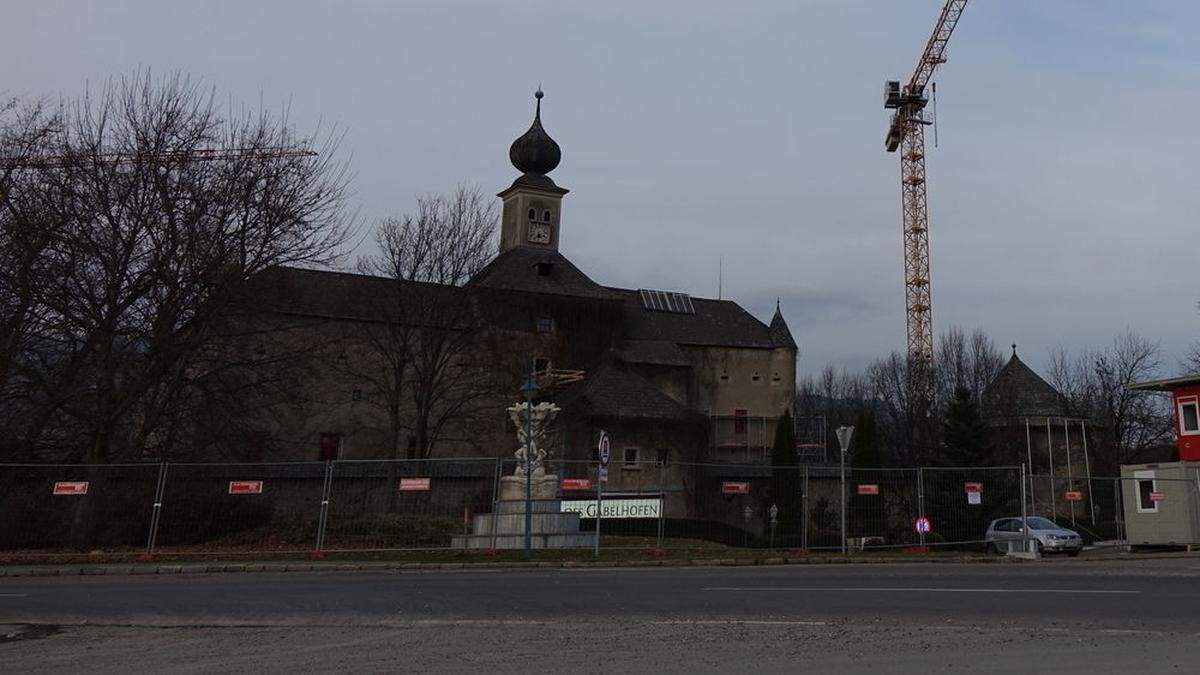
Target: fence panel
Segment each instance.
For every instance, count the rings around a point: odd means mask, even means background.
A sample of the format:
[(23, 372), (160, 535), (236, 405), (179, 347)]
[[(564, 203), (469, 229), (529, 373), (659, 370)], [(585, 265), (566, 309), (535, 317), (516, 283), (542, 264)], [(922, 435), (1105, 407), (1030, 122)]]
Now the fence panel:
[(135, 552), (145, 550), (160, 472), (160, 465), (0, 465), (0, 550), (30, 554), (44, 553)]
[(983, 467), (979, 468), (921, 468), (924, 514), (930, 523), (931, 531), (926, 537), (926, 544), (933, 546), (956, 544), (966, 544), (980, 548), (984, 545), (987, 528), (993, 520), (1006, 517), (1018, 517), (1022, 515), (1021, 493), (1021, 472), (1019, 467)]
[(465, 460), (335, 461), (332, 467), (327, 515), (321, 550), (347, 551), (425, 549), (445, 549), (457, 545), (462, 548), (463, 537), (474, 536), (473, 524), (480, 515), (492, 512), (498, 460), (487, 459)]
[(234, 554), (249, 552), (298, 552), (315, 550), (328, 465), (324, 462), (301, 463), (169, 464), (166, 470), (161, 511), (154, 552), (163, 554), (196, 553)]
[(884, 469), (848, 468), (846, 481), (847, 549), (859, 551), (872, 548), (889, 548), (917, 545), (920, 540), (915, 528), (915, 523), (920, 514), (918, 469)]

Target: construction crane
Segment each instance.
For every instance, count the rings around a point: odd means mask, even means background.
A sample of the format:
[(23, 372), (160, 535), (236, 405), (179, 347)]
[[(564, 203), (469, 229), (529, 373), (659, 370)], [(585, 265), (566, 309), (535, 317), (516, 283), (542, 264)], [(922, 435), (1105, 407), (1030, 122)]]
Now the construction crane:
[[(947, 44), (969, 0), (947, 0), (910, 81), (902, 89), (900, 81), (887, 81), (885, 89), (885, 108), (894, 110), (884, 143), (888, 152), (900, 151), (907, 334), (908, 387), (914, 425), (918, 427), (928, 418), (934, 393), (932, 365), (933, 337), (925, 154), (925, 126), (931, 124), (924, 114), (928, 99), (926, 90), (937, 67), (944, 62)], [(914, 445), (920, 445), (922, 434), (914, 429)]]

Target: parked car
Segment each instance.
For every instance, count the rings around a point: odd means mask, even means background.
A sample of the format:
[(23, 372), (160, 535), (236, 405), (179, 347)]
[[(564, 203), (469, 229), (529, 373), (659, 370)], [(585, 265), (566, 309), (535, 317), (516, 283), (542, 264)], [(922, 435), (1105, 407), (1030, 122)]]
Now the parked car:
[[(1029, 538), (1040, 553), (1066, 553), (1073, 557), (1079, 555), (1083, 547), (1083, 540), (1077, 532), (1062, 527), (1050, 520), (1042, 517), (1032, 516), (1025, 519), (1030, 529)], [(1025, 538), (1020, 517), (999, 518), (990, 523), (985, 536), (987, 552), (998, 553), (1008, 549), (1007, 541), (1019, 541)]]

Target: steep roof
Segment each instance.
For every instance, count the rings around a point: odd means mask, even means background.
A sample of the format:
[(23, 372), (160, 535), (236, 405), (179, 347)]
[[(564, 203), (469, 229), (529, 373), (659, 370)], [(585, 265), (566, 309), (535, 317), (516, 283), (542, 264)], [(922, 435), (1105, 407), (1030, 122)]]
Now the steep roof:
[(651, 310), (644, 307), (638, 290), (608, 288), (624, 300), (625, 336), (628, 340), (671, 342), (680, 345), (764, 348), (769, 349), (775, 347), (767, 326), (733, 301), (692, 298), (695, 314), (688, 314)]
[(777, 300), (777, 306), (769, 327), (769, 332), (772, 342), (777, 346), (797, 350), (798, 347), (782, 314)]
[(269, 268), (255, 275), (249, 282), (246, 293), (253, 310), (278, 312), (292, 315), (363, 321), (397, 320), (401, 303), (394, 301), (402, 288), (405, 293), (422, 292), (421, 297), (437, 301), (440, 297), (446, 301), (460, 298), (464, 290), (459, 287), (411, 282), (401, 282), (390, 278), (351, 273), (280, 266)]
[(558, 251), (528, 246), (517, 246), (500, 254), (472, 278), (468, 286), (558, 295), (565, 295), (597, 299), (615, 299), (614, 295), (587, 276)]
[(667, 341), (635, 340), (626, 340), (617, 351), (617, 356), (626, 363), (660, 366), (684, 367), (691, 366), (691, 362), (677, 344)]
[(1065, 414), (1060, 393), (1021, 360), (1014, 351), (1010, 359), (984, 391), (983, 398), (986, 410), (990, 416), (1060, 416)]
[(555, 401), (568, 414), (598, 417), (671, 421), (684, 421), (692, 415), (688, 410), (646, 379), (611, 362), (606, 362), (582, 380), (567, 387), (555, 397)]

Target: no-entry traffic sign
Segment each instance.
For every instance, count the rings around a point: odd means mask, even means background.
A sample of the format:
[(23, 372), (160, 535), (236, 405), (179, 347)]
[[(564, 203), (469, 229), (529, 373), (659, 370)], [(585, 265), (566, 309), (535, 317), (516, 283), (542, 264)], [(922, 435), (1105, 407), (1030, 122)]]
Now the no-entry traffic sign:
[(228, 494), (234, 495), (243, 494), (261, 494), (263, 490), (263, 481), (259, 480), (251, 481), (230, 481), (228, 489)]
[(83, 495), (87, 494), (89, 486), (89, 482), (85, 481), (63, 481), (54, 483), (53, 490), (53, 495)]
[(727, 481), (722, 483), (722, 494), (750, 494), (750, 486), (748, 482)]
[(879, 495), (879, 488), (878, 484), (859, 484), (857, 487), (857, 493), (860, 495)]

